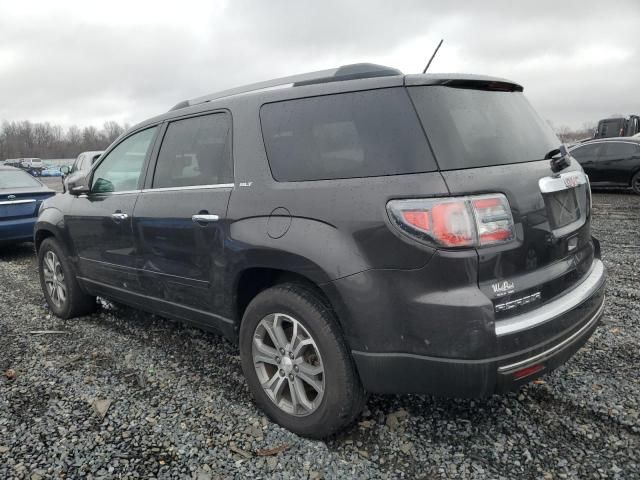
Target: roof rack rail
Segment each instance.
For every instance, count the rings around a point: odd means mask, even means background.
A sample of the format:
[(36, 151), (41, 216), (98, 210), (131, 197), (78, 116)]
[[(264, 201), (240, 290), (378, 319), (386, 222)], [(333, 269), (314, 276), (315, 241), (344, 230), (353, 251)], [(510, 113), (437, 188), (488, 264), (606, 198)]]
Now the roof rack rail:
[(400, 70), (390, 67), (368, 63), (358, 63), (325, 70), (290, 76), (252, 84), (227, 90), (180, 102), (170, 109), (170, 111), (176, 110), (230, 96), (246, 93), (279, 88), (283, 88), (357, 79), (402, 75)]

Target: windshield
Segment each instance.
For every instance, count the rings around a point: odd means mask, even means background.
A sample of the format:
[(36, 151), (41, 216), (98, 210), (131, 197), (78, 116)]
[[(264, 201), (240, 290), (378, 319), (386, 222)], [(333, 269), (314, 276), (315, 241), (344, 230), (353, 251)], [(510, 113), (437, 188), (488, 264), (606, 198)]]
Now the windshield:
[(442, 86), (423, 86), (408, 88), (435, 154), (440, 170), (450, 170), (508, 164), (544, 159), (546, 154), (559, 146), (561, 142), (546, 123), (537, 114), (521, 92), (490, 91)]
[(41, 184), (27, 173), (20, 171), (4, 170), (0, 172), (0, 188), (5, 189), (18, 188), (41, 187)]

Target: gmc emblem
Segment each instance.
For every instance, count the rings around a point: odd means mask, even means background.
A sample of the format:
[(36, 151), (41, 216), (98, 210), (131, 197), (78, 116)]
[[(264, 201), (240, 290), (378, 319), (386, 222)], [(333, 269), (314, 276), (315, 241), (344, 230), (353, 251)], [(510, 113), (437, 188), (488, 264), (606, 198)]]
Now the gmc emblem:
[(574, 188), (578, 186), (579, 185), (579, 181), (578, 177), (574, 175), (575, 176), (564, 176), (563, 179), (566, 187), (569, 188)]

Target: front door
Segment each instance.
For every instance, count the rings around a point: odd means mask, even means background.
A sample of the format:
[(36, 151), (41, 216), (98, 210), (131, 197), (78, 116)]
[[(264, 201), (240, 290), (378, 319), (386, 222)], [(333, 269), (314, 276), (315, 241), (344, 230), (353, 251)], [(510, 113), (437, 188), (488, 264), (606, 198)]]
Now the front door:
[(233, 186), (233, 170), (230, 145), (231, 116), (227, 113), (220, 112), (175, 120), (168, 123), (153, 172), (134, 209), (134, 229), (140, 246), (141, 268), (141, 281), (146, 294), (158, 300), (157, 306), (172, 315), (213, 326), (228, 319), (228, 313), (224, 308), (223, 289), (226, 267), (224, 248), (228, 230), (226, 218), (227, 207)]
[(128, 291), (139, 290), (136, 272), (137, 252), (132, 226), (132, 216), (142, 183), (146, 162), (158, 127), (152, 127), (136, 133), (126, 138), (111, 150), (94, 170), (91, 176), (91, 190), (89, 194), (73, 198), (70, 213), (65, 219), (78, 260), (78, 274), (82, 280), (92, 283), (97, 287), (114, 287)]
[(602, 143), (593, 143), (579, 146), (571, 151), (571, 155), (575, 157), (581, 165), (589, 178), (590, 182), (594, 183), (599, 181), (599, 175), (596, 168), (596, 164), (599, 153), (602, 148)]

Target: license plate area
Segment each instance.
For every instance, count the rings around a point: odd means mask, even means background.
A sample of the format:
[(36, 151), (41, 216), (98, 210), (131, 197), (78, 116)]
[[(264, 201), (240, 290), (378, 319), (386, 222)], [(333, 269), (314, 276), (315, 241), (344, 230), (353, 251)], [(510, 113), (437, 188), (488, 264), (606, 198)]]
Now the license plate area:
[(543, 194), (545, 201), (549, 222), (553, 231), (567, 226), (579, 220), (581, 216), (581, 211), (579, 202), (577, 196), (577, 191), (578, 187), (569, 189), (557, 191), (552, 193)]
[(589, 184), (586, 175), (580, 171), (573, 171), (539, 179), (539, 185), (545, 204), (549, 225), (556, 238), (565, 236), (579, 228), (584, 224), (588, 215)]

